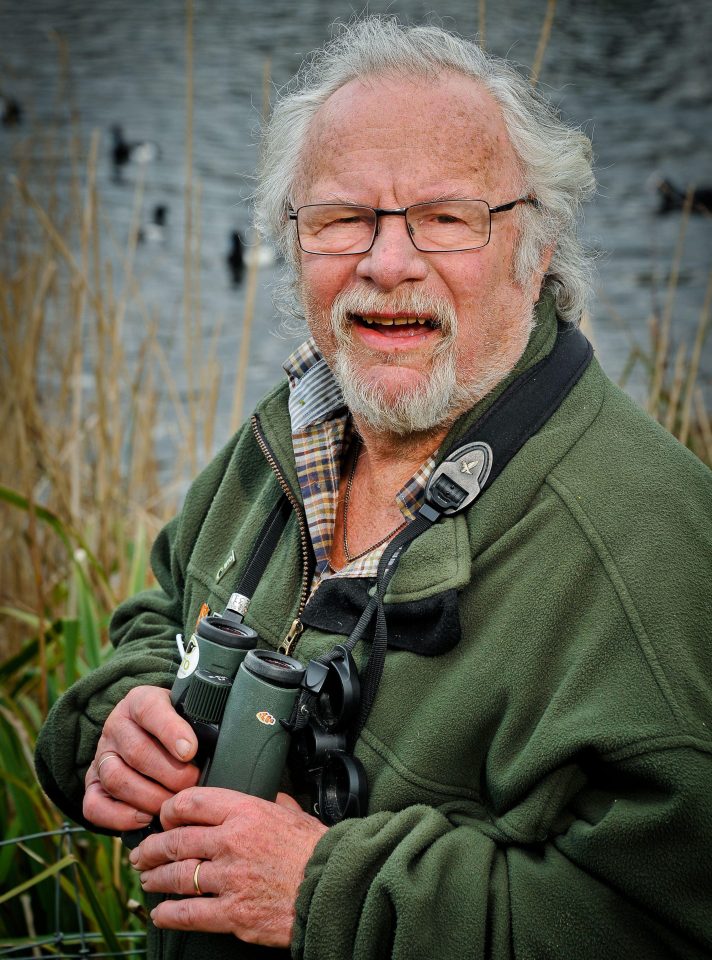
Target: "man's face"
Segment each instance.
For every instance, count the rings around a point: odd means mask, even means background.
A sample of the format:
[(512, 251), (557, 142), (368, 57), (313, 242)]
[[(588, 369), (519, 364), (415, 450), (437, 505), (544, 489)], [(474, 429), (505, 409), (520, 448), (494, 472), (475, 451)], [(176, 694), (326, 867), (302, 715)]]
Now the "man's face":
[[(340, 256), (301, 254), (299, 288), (312, 336), (343, 386), (348, 406), (378, 430), (405, 433), (445, 426), (495, 385), (513, 367), (526, 345), (541, 278), (539, 273), (524, 287), (514, 279), (517, 209), (493, 216), (490, 244), (465, 252), (422, 253), (412, 246), (403, 217), (382, 217), (373, 249), (364, 254)], [(522, 178), (497, 105), (474, 80), (446, 73), (436, 81), (376, 77), (366, 83), (354, 81), (339, 89), (317, 113), (307, 139), (295, 205), (338, 201), (392, 209), (443, 198), (485, 199), (493, 207), (521, 196)]]

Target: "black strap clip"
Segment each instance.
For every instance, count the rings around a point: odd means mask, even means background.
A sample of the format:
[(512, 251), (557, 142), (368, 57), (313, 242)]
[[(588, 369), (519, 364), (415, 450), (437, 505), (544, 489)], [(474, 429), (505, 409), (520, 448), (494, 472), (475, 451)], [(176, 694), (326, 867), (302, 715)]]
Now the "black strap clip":
[(424, 499), (441, 514), (450, 515), (458, 512), (471, 504), (479, 494), (489, 475), (493, 461), (492, 449), (486, 442), (477, 441), (457, 449), (435, 469), (427, 485)]

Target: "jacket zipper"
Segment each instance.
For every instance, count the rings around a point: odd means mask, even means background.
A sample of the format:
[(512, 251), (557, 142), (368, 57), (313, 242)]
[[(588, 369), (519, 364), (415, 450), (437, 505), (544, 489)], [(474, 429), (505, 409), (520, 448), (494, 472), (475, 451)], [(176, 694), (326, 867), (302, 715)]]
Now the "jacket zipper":
[(257, 415), (253, 415), (251, 419), (252, 430), (257, 443), (276, 477), (280, 486), (296, 513), (299, 527), (303, 568), (301, 588), (297, 616), (293, 621), (287, 634), (278, 649), (282, 654), (291, 655), (304, 629), (300, 619), (309, 595), (309, 534), (303, 510), (301, 506), (283, 475), (278, 463), (261, 430), (261, 426)]

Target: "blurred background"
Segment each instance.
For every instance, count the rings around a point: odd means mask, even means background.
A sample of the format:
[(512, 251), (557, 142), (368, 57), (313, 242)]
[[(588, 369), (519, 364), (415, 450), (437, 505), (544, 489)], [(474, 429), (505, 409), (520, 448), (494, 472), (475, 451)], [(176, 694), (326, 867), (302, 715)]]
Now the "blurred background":
[[(36, 958), (43, 942), (54, 956), (139, 955), (143, 949), (140, 891), (118, 840), (75, 832), (45, 799), (33, 775), (32, 746), (46, 711), (67, 686), (110, 656), (108, 621), (118, 601), (152, 583), (147, 553), (158, 528), (176, 509), (192, 476), (229, 437), (275, 380), (297, 337), (281, 330), (272, 305), (272, 288), (281, 268), (268, 238), (256, 239), (250, 225), (259, 126), (270, 100), (310, 52), (364, 8), (349, 0), (2, 0), (0, 11), (0, 417), (4, 434), (0, 471), (0, 793), (4, 833), (0, 848), (0, 958)], [(584, 215), (583, 236), (597, 260), (596, 293), (586, 325), (605, 370), (696, 454), (712, 465), (712, 359), (706, 340), (712, 293), (712, 83), (708, 57), (712, 39), (712, 3), (694, 0), (369, 0), (368, 12), (394, 14), (409, 22), (434, 22), (480, 40), (488, 50), (518, 63), (572, 123), (582, 126), (593, 141), (600, 190)]]

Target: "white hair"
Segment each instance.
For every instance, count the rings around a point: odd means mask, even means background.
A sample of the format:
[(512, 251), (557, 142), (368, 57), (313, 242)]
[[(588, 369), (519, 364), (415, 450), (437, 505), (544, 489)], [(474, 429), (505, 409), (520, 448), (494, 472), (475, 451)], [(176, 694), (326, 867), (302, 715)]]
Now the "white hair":
[[(566, 125), (546, 100), (509, 63), (487, 54), (473, 42), (434, 26), (405, 26), (392, 17), (368, 17), (346, 26), (321, 50), (316, 52), (281, 93), (263, 133), (263, 153), (256, 196), (255, 219), (260, 232), (273, 235), (291, 268), (298, 267), (297, 233), (287, 216), (300, 167), (303, 149), (313, 117), (333, 93), (352, 80), (385, 75), (435, 79), (444, 69), (477, 80), (499, 105), (512, 147), (521, 166), (523, 193), (536, 197), (539, 206), (521, 205), (517, 208), (522, 230), (517, 255), (517, 278), (522, 284), (537, 270), (544, 249), (555, 246), (542, 288), (552, 293), (560, 319), (577, 324), (585, 307), (590, 287), (590, 258), (585, 255), (576, 232), (581, 203), (590, 197), (595, 188), (590, 141), (581, 130)], [(284, 312), (295, 312), (282, 291)]]

